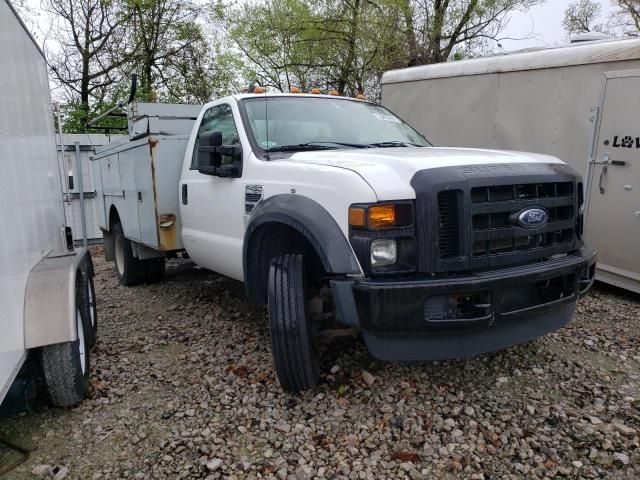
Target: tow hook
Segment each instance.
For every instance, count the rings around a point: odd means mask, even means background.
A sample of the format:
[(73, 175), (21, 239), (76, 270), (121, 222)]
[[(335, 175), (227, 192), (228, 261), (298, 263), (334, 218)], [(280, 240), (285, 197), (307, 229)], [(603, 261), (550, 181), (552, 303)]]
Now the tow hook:
[(582, 268), (579, 275), (579, 283), (578, 294), (580, 297), (586, 294), (590, 290), (593, 285), (595, 281), (595, 269), (596, 267), (594, 263), (593, 265)]

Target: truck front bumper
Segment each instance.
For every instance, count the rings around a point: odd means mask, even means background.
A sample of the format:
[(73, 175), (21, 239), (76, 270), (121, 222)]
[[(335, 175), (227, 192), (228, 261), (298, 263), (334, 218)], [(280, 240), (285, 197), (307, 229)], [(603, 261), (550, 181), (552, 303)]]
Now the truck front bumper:
[(377, 280), (333, 280), (332, 285), (339, 322), (361, 330), (366, 344), (372, 355), (382, 360), (414, 361), (459, 358), (497, 350), (532, 340), (564, 326), (571, 320), (578, 296), (585, 293), (593, 283), (596, 255), (594, 251), (584, 248), (576, 253), (563, 257), (529, 265), (476, 273), (464, 276), (452, 276), (429, 279)]

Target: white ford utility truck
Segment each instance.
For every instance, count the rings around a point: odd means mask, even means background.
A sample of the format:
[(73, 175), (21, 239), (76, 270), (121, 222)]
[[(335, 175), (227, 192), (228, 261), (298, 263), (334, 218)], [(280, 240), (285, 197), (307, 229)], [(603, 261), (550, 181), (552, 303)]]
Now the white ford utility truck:
[(185, 252), (196, 264), (244, 282), (250, 301), (268, 305), (273, 358), (281, 387), (294, 392), (314, 387), (320, 378), (316, 338), (343, 328), (360, 333), (373, 356), (386, 360), (434, 360), (474, 355), (525, 342), (561, 327), (570, 322), (578, 295), (589, 289), (594, 275), (595, 253), (583, 246), (581, 208), (583, 200), (581, 179), (573, 169), (554, 157), (518, 152), (433, 147), (422, 135), (385, 108), (367, 101), (326, 95), (251, 93), (226, 97), (202, 106), (132, 103), (128, 104), (129, 140), (100, 149), (94, 160), (100, 163), (97, 194), (104, 204), (101, 222), (108, 260), (113, 260), (122, 285), (161, 279), (165, 256)]

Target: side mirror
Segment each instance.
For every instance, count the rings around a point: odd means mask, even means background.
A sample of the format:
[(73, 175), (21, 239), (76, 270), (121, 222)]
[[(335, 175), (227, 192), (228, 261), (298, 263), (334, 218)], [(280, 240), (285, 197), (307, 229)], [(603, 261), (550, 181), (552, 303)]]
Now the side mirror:
[(227, 164), (229, 165), (224, 165), (216, 168), (216, 175), (220, 177), (226, 177), (228, 178), (239, 177), (239, 171), (235, 164)]
[[(215, 131), (200, 137), (198, 151), (198, 171), (203, 174), (224, 177), (238, 177), (241, 175), (242, 155), (242, 149), (240, 145), (222, 145), (222, 132)], [(222, 165), (223, 156), (231, 158), (233, 163)]]

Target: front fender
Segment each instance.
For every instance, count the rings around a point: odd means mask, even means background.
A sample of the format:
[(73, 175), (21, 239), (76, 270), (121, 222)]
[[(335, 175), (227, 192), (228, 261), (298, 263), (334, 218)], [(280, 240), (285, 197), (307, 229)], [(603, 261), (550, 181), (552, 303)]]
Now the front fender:
[(362, 270), (349, 242), (332, 216), (318, 203), (308, 197), (292, 194), (281, 194), (273, 196), (258, 204), (252, 213), (245, 233), (243, 247), (243, 264), (244, 276), (249, 297), (255, 300), (261, 295), (260, 279), (249, 273), (256, 270), (256, 263), (260, 260), (251, 255), (257, 251), (261, 235), (255, 234), (265, 230), (260, 228), (272, 224), (284, 224), (294, 229), (306, 238), (317, 253), (325, 271), (332, 274), (353, 275), (362, 274)]

